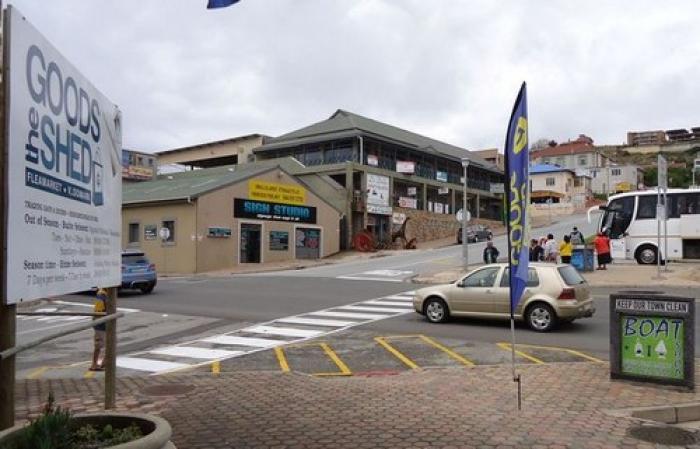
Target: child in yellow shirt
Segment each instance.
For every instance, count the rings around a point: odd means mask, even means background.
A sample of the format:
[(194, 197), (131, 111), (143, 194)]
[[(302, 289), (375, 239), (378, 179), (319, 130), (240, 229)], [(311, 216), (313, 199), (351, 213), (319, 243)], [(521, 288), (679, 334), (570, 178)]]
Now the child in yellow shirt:
[(570, 235), (565, 235), (562, 242), (559, 247), (559, 251), (561, 258), (561, 262), (565, 264), (569, 264), (571, 262), (571, 258), (573, 249), (573, 245), (572, 245)]

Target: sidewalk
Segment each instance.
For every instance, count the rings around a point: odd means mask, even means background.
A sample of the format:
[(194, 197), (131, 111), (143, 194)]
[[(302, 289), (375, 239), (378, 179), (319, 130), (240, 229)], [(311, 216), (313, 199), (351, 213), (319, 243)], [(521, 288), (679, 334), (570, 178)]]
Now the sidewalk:
[[(189, 375), (118, 379), (118, 409), (160, 414), (170, 422), (174, 432), (172, 441), (179, 448), (400, 448), (409, 447), (456, 448), (641, 448), (670, 447), (643, 442), (627, 435), (629, 431), (644, 422), (611, 411), (629, 407), (654, 406), (700, 401), (700, 393), (610, 380), (607, 364), (581, 363), (564, 363), (545, 365), (521, 365), (517, 368), (523, 379), (523, 410), (516, 411), (515, 385), (508, 365), (426, 370), (381, 377), (342, 377), (321, 379), (303, 375), (264, 372), (211, 375)], [(37, 413), (51, 389), (59, 402), (77, 412), (100, 410), (102, 383), (94, 379), (81, 380), (25, 381), (17, 383), (18, 421)], [(178, 396), (156, 396), (153, 386), (164, 392), (191, 389)]]
[[(646, 289), (653, 289), (660, 286), (671, 287), (700, 287), (700, 264), (687, 263), (677, 264), (669, 264), (669, 272), (664, 272), (664, 267), (661, 267), (662, 279), (656, 279), (657, 271), (657, 266), (639, 265), (633, 262), (627, 263), (622, 262), (609, 265), (607, 270), (598, 270), (580, 273), (592, 287), (614, 287), (623, 286)], [(425, 284), (434, 284), (447, 283), (456, 280), (464, 274), (464, 270), (460, 267), (448, 267), (436, 272), (423, 274), (412, 279), (414, 283)], [(474, 264), (469, 269), (474, 269), (481, 265)]]

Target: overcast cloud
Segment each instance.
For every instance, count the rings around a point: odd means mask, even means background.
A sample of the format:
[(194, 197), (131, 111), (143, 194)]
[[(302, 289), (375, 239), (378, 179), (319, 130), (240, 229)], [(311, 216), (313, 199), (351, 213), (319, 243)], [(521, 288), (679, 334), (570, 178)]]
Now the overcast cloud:
[(501, 147), (512, 104), (523, 79), (528, 83), (531, 141), (544, 136), (563, 141), (585, 132), (599, 143), (623, 143), (627, 131), (700, 126), (700, 29), (697, 25), (700, 2), (606, 1), (306, 0), (245, 0), (227, 9), (205, 10), (206, 0), (81, 0), (10, 0), (92, 83), (121, 108), (124, 118), (123, 146), (150, 152), (253, 133), (276, 136), (324, 119), (339, 107), (469, 149)]

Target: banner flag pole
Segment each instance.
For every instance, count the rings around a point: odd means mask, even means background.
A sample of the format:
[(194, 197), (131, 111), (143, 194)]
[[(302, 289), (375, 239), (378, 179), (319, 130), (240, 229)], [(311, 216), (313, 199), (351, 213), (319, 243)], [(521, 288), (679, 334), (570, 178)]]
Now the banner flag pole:
[(523, 82), (515, 102), (508, 126), (504, 151), (505, 163), (506, 223), (508, 247), (508, 264), (510, 308), (511, 340), (511, 364), (513, 381), (517, 383), (517, 396), (518, 410), (521, 410), (522, 399), (521, 376), (516, 372), (515, 361), (515, 312), (528, 280), (529, 246), (526, 238), (527, 232), (527, 213), (529, 205), (529, 161), (527, 104), (526, 83)]

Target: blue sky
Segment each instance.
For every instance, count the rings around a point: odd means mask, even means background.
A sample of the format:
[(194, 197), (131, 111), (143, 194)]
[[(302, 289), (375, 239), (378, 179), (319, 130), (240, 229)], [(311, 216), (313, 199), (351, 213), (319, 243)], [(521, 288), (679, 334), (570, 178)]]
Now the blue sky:
[(700, 52), (699, 2), (512, 1), (384, 0), (245, 0), (227, 9), (206, 10), (206, 0), (125, 0), (105, 2), (90, 0), (9, 0), (110, 99), (121, 107), (124, 119), (124, 147), (155, 151), (253, 133), (275, 136), (326, 118), (339, 107), (470, 149), (502, 146), (511, 106), (522, 80), (528, 81), (531, 141), (544, 137), (564, 141), (584, 132), (602, 144), (623, 143), (627, 131), (700, 126), (698, 76)]

